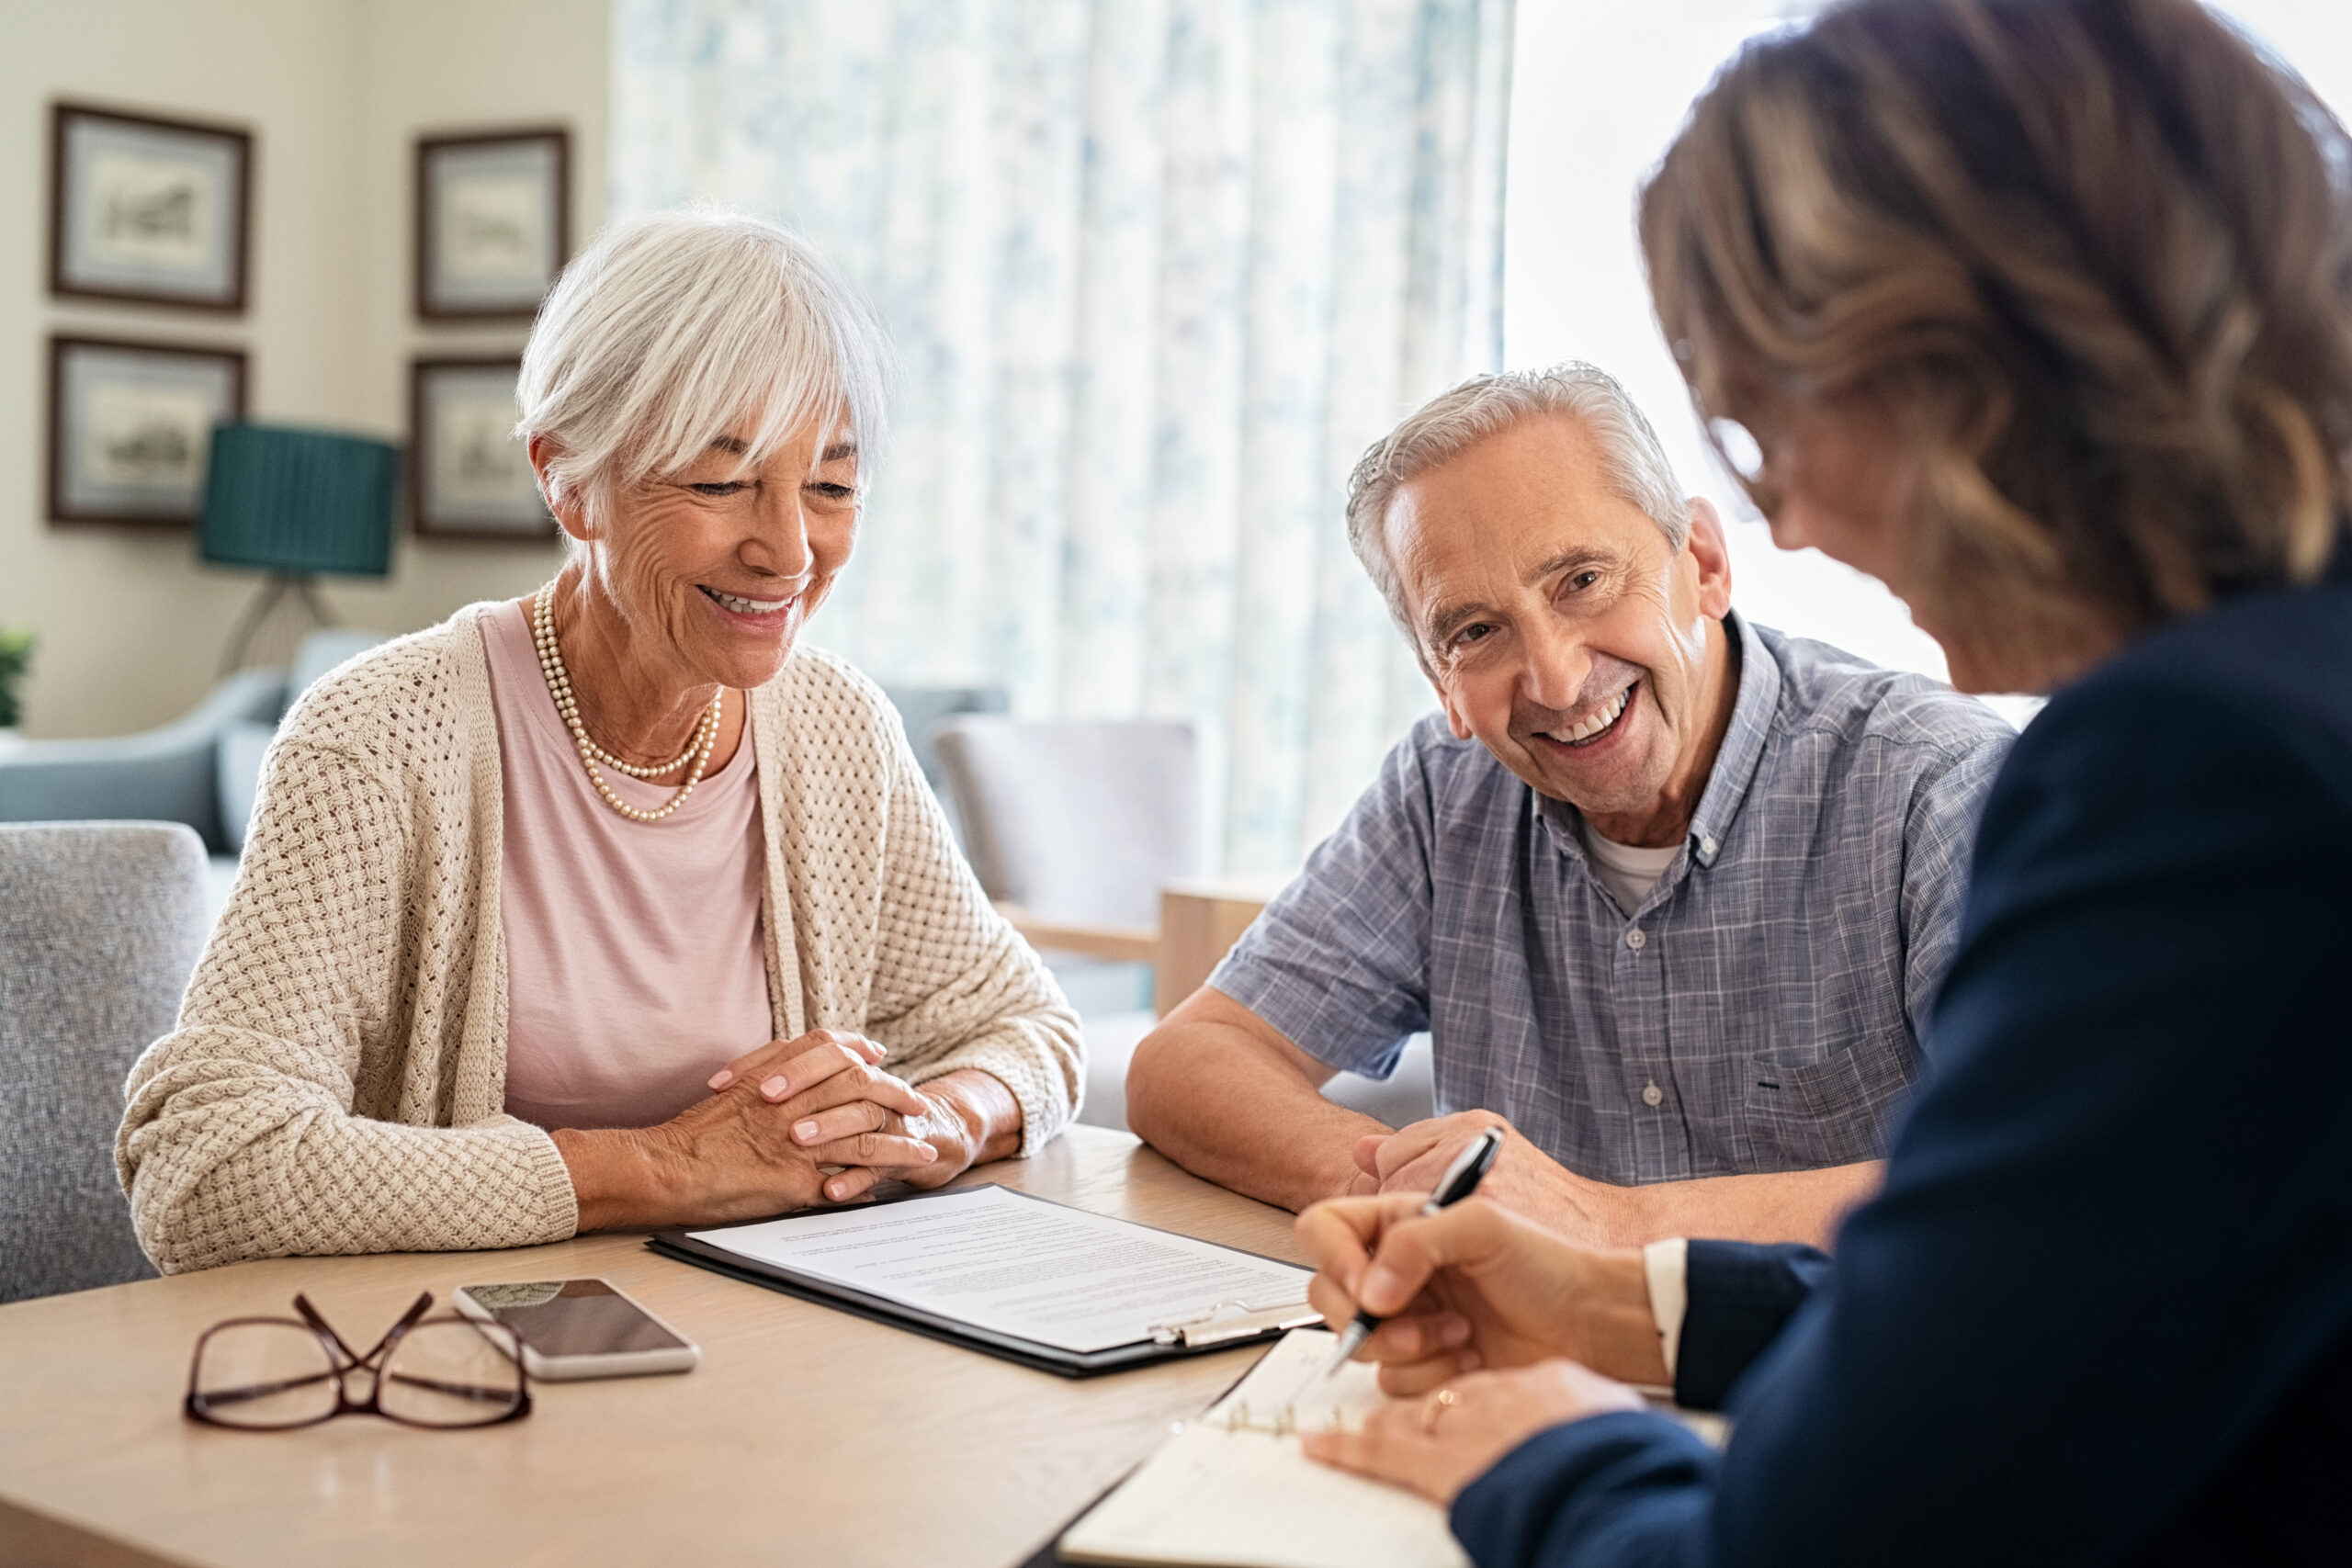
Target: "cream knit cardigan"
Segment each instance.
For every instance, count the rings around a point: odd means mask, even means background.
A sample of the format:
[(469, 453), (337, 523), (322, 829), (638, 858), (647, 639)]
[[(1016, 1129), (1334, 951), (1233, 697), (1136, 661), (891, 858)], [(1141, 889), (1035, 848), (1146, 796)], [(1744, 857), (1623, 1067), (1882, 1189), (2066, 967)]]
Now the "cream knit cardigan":
[[(150, 1047), (132, 1069), (116, 1156), (141, 1246), (166, 1274), (271, 1256), (473, 1249), (546, 1243), (573, 1235), (578, 1216), (566, 1167), (547, 1131), (503, 1114), (507, 982), (500, 909), (503, 775), (478, 606), (345, 664), (303, 694), (268, 752), (256, 814), (235, 886), (194, 975), (175, 1030)], [(840, 660), (804, 647), (751, 700), (765, 835), (764, 924), (775, 1032), (784, 1039), (820, 1027), (863, 1032), (889, 1048), (888, 1068), (915, 1082), (971, 1066), (1001, 1079), (1021, 1104), (1024, 1156), (1054, 1137), (1073, 1114), (1082, 1076), (1078, 1021), (1038, 959), (993, 909), (959, 855), (888, 701)]]

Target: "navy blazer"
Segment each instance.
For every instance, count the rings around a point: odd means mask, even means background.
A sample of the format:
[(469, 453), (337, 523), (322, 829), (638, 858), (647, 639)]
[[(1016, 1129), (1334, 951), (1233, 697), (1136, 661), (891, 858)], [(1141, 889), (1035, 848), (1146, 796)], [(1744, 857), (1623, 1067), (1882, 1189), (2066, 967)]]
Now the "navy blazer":
[(1828, 1254), (1802, 1244), (1764, 1245), (1694, 1239), (1688, 1244), (1685, 1316), (1679, 1335), (1674, 1380), (1675, 1403), (1689, 1409), (1713, 1410), (1723, 1406), (1734, 1386), (1785, 1327), (1792, 1315), (1828, 1278), (1833, 1265)]
[(1732, 1394), (1735, 1434), (1720, 1457), (1663, 1416), (1618, 1413), (1554, 1428), (1523, 1443), (1455, 1500), (1453, 1527), (1482, 1568), (1542, 1564), (1951, 1564), (2352, 1562), (2352, 581), (2343, 556), (2323, 585), (2248, 594), (2142, 638), (2057, 696), (2019, 739), (1985, 807), (1961, 947), (1931, 1021), (1931, 1074), (1893, 1146), (1883, 1192), (1848, 1221), (1832, 1268)]

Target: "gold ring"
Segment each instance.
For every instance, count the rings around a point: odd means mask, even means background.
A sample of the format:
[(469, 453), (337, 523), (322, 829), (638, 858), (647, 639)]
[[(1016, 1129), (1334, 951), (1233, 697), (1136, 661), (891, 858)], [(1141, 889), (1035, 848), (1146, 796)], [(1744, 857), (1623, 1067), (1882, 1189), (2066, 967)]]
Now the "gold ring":
[(1445, 1410), (1454, 1405), (1459, 1401), (1455, 1392), (1449, 1387), (1442, 1387), (1424, 1404), (1421, 1413), (1421, 1424), (1424, 1433), (1433, 1433), (1438, 1421)]

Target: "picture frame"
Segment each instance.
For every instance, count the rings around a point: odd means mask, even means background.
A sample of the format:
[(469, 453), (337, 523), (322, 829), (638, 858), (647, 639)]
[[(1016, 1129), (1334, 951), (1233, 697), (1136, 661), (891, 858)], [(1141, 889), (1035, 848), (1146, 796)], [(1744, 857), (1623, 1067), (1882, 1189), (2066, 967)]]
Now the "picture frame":
[(246, 309), (251, 245), (254, 141), (250, 131), (232, 126), (167, 118), (60, 100), (52, 104), (50, 288), (55, 297), (145, 304), (236, 314)]
[(536, 543), (555, 539), (560, 531), (544, 503), (524, 445), (510, 434), (516, 421), (515, 385), (520, 370), (519, 355), (419, 358), (412, 366), (409, 491), (413, 529), (420, 537)]
[(518, 320), (532, 317), (570, 254), (570, 138), (565, 128), (545, 128), (419, 138), (416, 149), (415, 311), (426, 321)]
[(184, 527), (193, 525), (201, 507), (213, 425), (244, 417), (248, 359), (242, 349), (60, 335), (51, 337), (47, 475), (48, 513), (52, 523)]

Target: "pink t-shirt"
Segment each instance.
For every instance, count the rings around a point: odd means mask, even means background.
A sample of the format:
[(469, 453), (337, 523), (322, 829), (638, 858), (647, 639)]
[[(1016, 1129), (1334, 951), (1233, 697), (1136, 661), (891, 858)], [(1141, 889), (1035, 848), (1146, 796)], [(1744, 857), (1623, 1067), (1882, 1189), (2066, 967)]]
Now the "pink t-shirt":
[[(505, 603), (481, 619), (500, 744), (503, 796), (501, 903), (508, 972), (507, 1112), (547, 1128), (640, 1127), (666, 1121), (707, 1094), (707, 1078), (726, 1062), (773, 1037), (762, 913), (763, 843), (751, 728), (724, 769), (704, 780), (679, 812), (657, 823), (635, 822), (614, 812), (595, 792), (545, 683), (524, 611)], [(675, 790), (602, 770), (617, 796), (641, 810), (662, 806)]]

